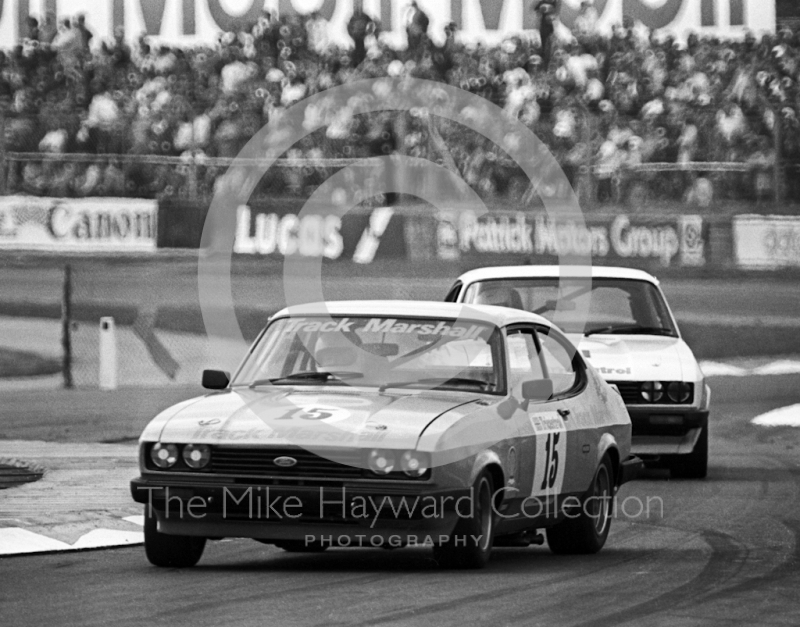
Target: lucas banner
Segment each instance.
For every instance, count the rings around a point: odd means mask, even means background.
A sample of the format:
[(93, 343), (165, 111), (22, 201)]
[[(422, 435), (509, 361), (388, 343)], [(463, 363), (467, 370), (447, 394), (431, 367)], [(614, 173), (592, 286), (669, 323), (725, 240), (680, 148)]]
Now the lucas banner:
[(157, 219), (157, 206), (154, 200), (110, 198), (63, 199), (20, 196), (0, 197), (0, 249), (90, 252), (95, 251), (145, 252), (154, 251), (156, 247)]
[[(353, 11), (353, 0), (109, 0), (103, 3), (92, 0), (70, 0), (64, 3), (53, 0), (0, 0), (0, 42), (18, 41), (26, 35), (25, 19), (29, 14), (41, 18), (50, 12), (59, 19), (83, 13), (96, 42), (110, 38), (117, 27), (123, 29), (127, 40), (134, 42), (142, 33), (166, 44), (191, 45), (215, 45), (221, 32), (250, 30), (265, 10), (281, 14), (294, 13), (304, 15), (316, 10), (326, 20), (328, 40), (339, 45), (353, 45), (347, 33), (347, 25)], [(774, 32), (776, 23), (776, 0), (595, 0), (595, 6), (600, 17), (599, 28), (606, 32), (615, 24), (621, 23), (623, 16), (629, 16), (653, 30), (663, 29), (682, 37), (690, 30), (712, 35), (733, 36), (742, 35), (746, 29), (758, 32)], [(418, 5), (430, 16), (430, 36), (440, 44), (446, 24), (454, 21), (463, 40), (470, 42), (497, 43), (508, 35), (524, 33), (539, 27), (534, 8), (536, 0), (418, 0)], [(364, 10), (381, 23), (387, 43), (394, 46), (405, 46), (405, 29), (409, 14), (410, 0), (363, 0)], [(572, 28), (580, 6), (580, 0), (561, 0), (560, 19), (565, 28)]]
[(738, 267), (745, 269), (774, 269), (788, 267), (800, 267), (800, 218), (792, 216), (777, 216), (739, 215), (734, 218), (733, 229), (735, 259)]
[(655, 217), (620, 214), (609, 216), (587, 216), (584, 226), (569, 221), (555, 223), (547, 215), (518, 212), (494, 212), (479, 216), (470, 211), (441, 211), (438, 216), (437, 235), (437, 256), (443, 260), (455, 260), (465, 257), (497, 258), (503, 256), (519, 261), (529, 261), (535, 263), (558, 263), (558, 255), (591, 253), (593, 259), (606, 260), (623, 265), (657, 265), (663, 267), (688, 267), (705, 265), (706, 236), (702, 216), (696, 215)]
[(349, 260), (361, 264), (369, 264), (379, 258), (406, 258), (406, 249), (403, 217), (391, 207), (380, 207), (364, 212), (352, 212), (343, 216), (333, 215), (306, 214), (300, 211), (294, 213), (291, 208), (257, 205), (253, 207), (244, 205), (238, 208), (236, 231), (233, 251), (238, 254), (277, 257), (298, 256), (328, 260)]

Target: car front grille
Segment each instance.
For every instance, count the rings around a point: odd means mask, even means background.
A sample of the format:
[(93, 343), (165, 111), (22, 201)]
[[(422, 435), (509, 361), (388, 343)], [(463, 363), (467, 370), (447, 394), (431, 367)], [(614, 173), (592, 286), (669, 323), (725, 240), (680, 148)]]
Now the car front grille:
[(623, 400), (626, 405), (643, 404), (645, 403), (641, 396), (641, 382), (621, 381), (609, 381), (609, 383), (615, 385), (619, 390)]
[[(209, 472), (226, 475), (239, 475), (282, 477), (309, 477), (333, 479), (346, 479), (362, 477), (361, 452), (356, 449), (327, 449), (325, 457), (299, 447), (288, 447), (277, 449), (213, 446)], [(275, 464), (275, 460), (282, 457), (288, 457), (296, 460), (296, 464), (288, 467)]]

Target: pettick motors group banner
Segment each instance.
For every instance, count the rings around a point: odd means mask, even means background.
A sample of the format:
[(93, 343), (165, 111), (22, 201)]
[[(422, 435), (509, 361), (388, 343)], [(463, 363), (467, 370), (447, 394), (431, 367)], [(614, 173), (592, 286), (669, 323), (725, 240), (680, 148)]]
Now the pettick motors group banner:
[(441, 211), (438, 216), (437, 239), (437, 255), (442, 260), (454, 260), (466, 256), (480, 256), (491, 262), (490, 257), (507, 256), (509, 261), (557, 264), (559, 255), (591, 253), (591, 257), (625, 265), (658, 265), (664, 267), (704, 266), (706, 262), (705, 253), (706, 239), (702, 217), (698, 215), (687, 215), (655, 217), (622, 214), (599, 216), (586, 215), (584, 226), (569, 221), (557, 224), (546, 215), (517, 212), (490, 212), (479, 217), (473, 211)]
[(740, 215), (735, 217), (733, 225), (734, 255), (738, 267), (745, 269), (775, 269), (785, 267), (800, 267), (800, 218), (793, 216), (780, 216)]
[(157, 205), (155, 200), (118, 198), (94, 198), (76, 199), (18, 196), (0, 197), (0, 249), (90, 252), (95, 251), (114, 252), (154, 251), (156, 247), (157, 223)]

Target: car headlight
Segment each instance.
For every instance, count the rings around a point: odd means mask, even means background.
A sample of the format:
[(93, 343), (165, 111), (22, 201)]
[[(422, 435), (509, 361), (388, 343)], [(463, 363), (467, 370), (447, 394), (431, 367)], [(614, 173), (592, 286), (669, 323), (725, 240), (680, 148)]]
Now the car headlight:
[(664, 394), (664, 388), (661, 382), (656, 381), (642, 382), (641, 391), (641, 395), (644, 400), (650, 402), (657, 402), (661, 400)]
[(370, 470), (374, 473), (380, 475), (386, 475), (390, 473), (394, 470), (396, 463), (395, 455), (392, 451), (376, 449), (369, 453), (368, 463)]
[(182, 454), (183, 460), (189, 468), (196, 469), (201, 469), (208, 465), (210, 461), (211, 455), (210, 447), (205, 444), (187, 444), (183, 449)]
[(667, 390), (667, 395), (672, 402), (679, 403), (684, 403), (690, 400), (692, 393), (692, 386), (690, 383), (679, 381), (668, 383)]
[(169, 444), (155, 443), (150, 451), (150, 457), (155, 466), (162, 469), (170, 468), (175, 465), (178, 459), (178, 447), (174, 444)]
[(415, 478), (421, 477), (426, 473), (430, 466), (430, 461), (427, 454), (414, 451), (406, 451), (401, 458), (400, 466), (403, 472), (410, 477)]

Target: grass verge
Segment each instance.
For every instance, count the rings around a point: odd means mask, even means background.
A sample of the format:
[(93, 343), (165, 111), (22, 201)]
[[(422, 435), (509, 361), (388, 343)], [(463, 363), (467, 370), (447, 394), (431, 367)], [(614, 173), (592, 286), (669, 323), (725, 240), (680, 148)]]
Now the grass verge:
[(35, 353), (16, 350), (0, 347), (0, 379), (5, 378), (16, 378), (58, 374), (61, 370), (61, 363), (56, 359), (45, 357)]

